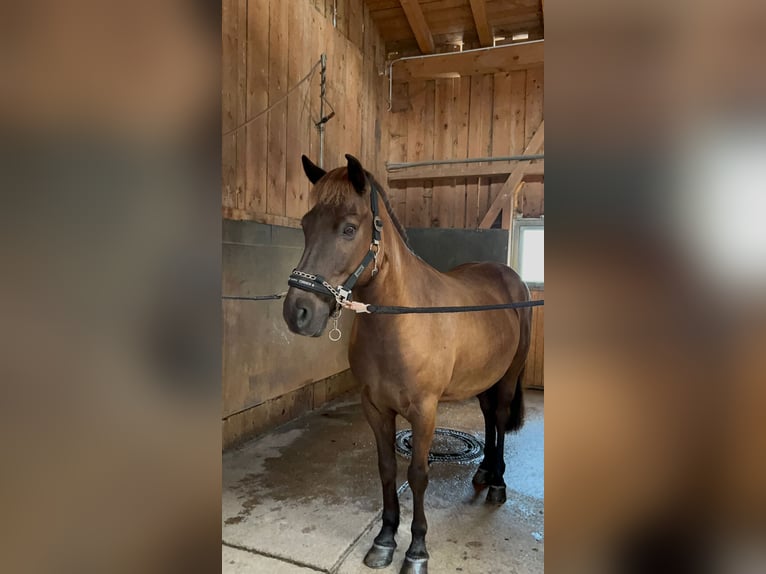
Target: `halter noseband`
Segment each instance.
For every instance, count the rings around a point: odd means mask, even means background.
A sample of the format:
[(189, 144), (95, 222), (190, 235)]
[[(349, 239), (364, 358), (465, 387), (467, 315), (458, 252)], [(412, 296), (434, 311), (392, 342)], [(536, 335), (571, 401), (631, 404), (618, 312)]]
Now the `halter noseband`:
[(372, 240), (368, 251), (355, 271), (339, 287), (334, 287), (321, 276), (307, 273), (295, 269), (291, 272), (288, 282), (289, 286), (330, 296), (334, 298), (340, 307), (345, 303), (351, 300), (351, 292), (360, 277), (372, 261), (376, 262), (372, 272), (373, 276), (377, 273), (377, 260), (383, 223), (378, 213), (377, 189), (370, 181), (370, 198), (373, 221)]

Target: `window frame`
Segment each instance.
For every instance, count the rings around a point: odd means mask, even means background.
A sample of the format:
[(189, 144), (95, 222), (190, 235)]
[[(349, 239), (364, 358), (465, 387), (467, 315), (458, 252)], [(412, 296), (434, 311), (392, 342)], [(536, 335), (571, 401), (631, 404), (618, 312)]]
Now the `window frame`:
[[(544, 216), (537, 218), (524, 218), (522, 217), (514, 218), (512, 222), (511, 243), (510, 254), (511, 252), (510, 265), (521, 276), (520, 257), (522, 250), (522, 241), (523, 235), (522, 231), (525, 229), (544, 229)], [(525, 282), (530, 289), (544, 289), (544, 281), (542, 282)]]

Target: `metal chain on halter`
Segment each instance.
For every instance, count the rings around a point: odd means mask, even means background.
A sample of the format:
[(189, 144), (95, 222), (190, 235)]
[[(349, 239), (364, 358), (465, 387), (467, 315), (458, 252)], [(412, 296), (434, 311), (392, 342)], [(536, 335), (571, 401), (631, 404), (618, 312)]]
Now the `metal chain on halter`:
[[(337, 304), (336, 308), (331, 317), (333, 320), (333, 328), (329, 331), (328, 336), (332, 342), (336, 342), (341, 339), (342, 333), (338, 327), (338, 323), (342, 310), (343, 306), (347, 304), (350, 292), (344, 292), (342, 288), (338, 290), (325, 280), (321, 280), (321, 285), (329, 291), (335, 299)], [(318, 276), (298, 270), (293, 270), (292, 275), (313, 281), (318, 281)]]

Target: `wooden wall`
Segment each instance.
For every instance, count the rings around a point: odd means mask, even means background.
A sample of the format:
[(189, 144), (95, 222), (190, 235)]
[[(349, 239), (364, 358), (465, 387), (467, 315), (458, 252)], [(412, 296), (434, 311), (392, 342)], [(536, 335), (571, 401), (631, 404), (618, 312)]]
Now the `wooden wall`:
[[(533, 318), (530, 349), (523, 379), (523, 385), (527, 387), (544, 388), (544, 306), (533, 307)], [(543, 289), (531, 289), (531, 296), (532, 300), (540, 300), (544, 299), (544, 293)]]
[[(522, 154), (543, 119), (544, 69), (540, 67), (506, 73), (395, 84), (391, 130), (390, 162), (404, 162)], [(507, 176), (498, 178), (477, 178), (427, 181), (393, 182), (390, 187), (398, 215), (411, 227), (436, 227), (477, 228)]]
[[(279, 100), (306, 75), (324, 51), (328, 55), (327, 98), (337, 114), (326, 124), (325, 167), (332, 168), (345, 163), (344, 153), (355, 154), (368, 169), (383, 175), (388, 154), (387, 79), (378, 73), (385, 69), (385, 45), (370, 16), (366, 3), (356, 0), (337, 0), (337, 16), (333, 25), (333, 0), (223, 0), (223, 132), (239, 126)], [(309, 206), (309, 184), (302, 171), (300, 158), (303, 153), (318, 162), (320, 137), (313, 123), (319, 119), (320, 75), (318, 69), (309, 84), (304, 84), (270, 112), (223, 140), (223, 212), (225, 217), (296, 227)]]

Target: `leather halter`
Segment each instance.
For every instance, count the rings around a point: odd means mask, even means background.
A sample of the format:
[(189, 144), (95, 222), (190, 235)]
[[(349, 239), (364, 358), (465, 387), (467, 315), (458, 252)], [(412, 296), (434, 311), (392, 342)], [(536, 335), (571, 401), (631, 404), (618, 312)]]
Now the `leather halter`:
[(373, 218), (372, 240), (368, 251), (355, 271), (341, 285), (334, 287), (321, 276), (308, 273), (294, 269), (289, 276), (288, 286), (333, 297), (340, 307), (351, 300), (352, 290), (358, 280), (370, 263), (375, 262), (375, 266), (372, 271), (373, 278), (377, 272), (377, 260), (383, 223), (378, 213), (377, 189), (370, 181), (370, 201)]

